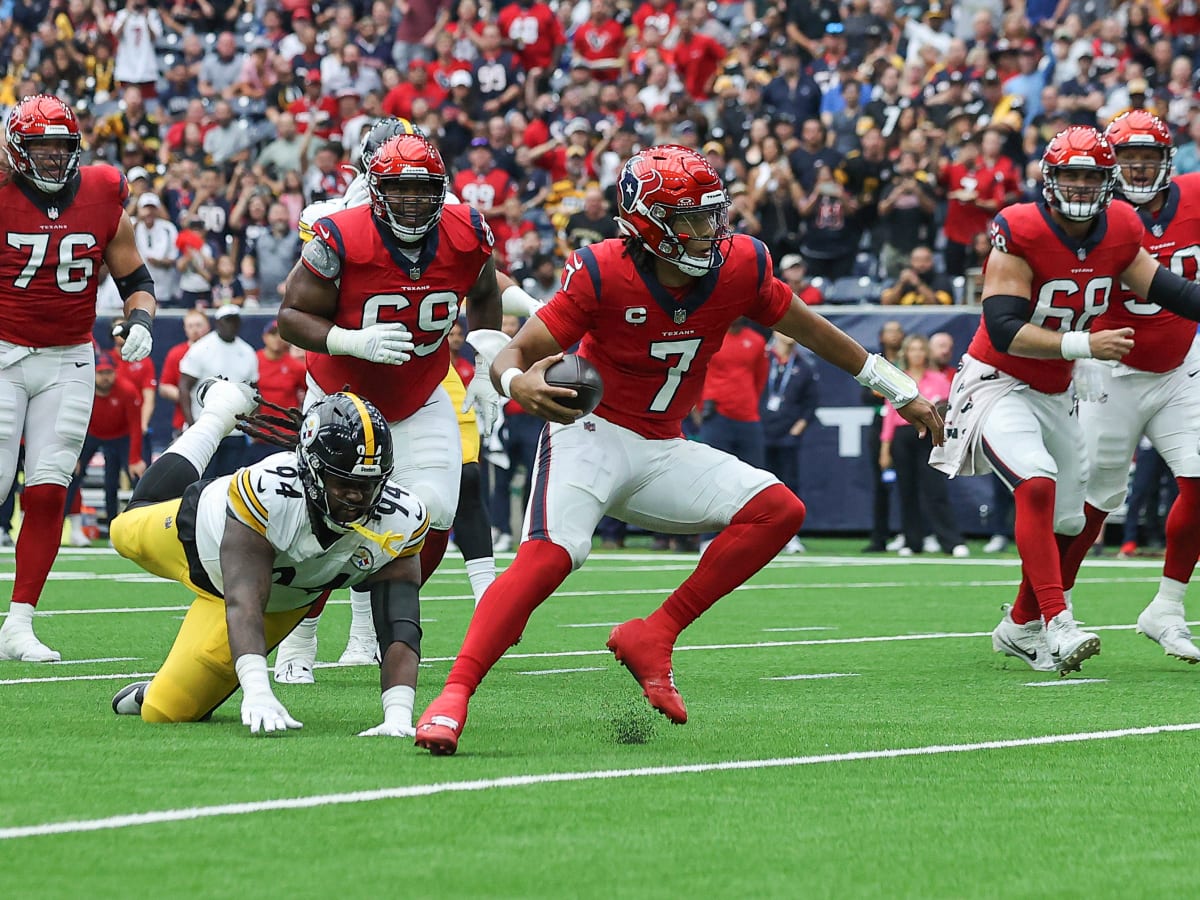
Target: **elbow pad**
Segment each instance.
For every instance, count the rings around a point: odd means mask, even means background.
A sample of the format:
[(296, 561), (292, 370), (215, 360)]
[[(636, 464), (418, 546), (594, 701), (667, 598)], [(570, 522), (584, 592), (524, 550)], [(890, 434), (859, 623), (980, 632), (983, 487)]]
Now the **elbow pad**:
[(1012, 295), (991, 295), (983, 301), (983, 319), (989, 337), (994, 347), (1001, 352), (1006, 352), (1022, 326), (1028, 323), (1031, 306), (1028, 299)]
[(1200, 286), (1185, 279), (1164, 267), (1160, 266), (1154, 276), (1146, 295), (1146, 300), (1180, 316), (1195, 321), (1200, 321)]
[(381, 660), (392, 643), (398, 642), (405, 643), (420, 657), (422, 632), (420, 623), (419, 591), (416, 582), (390, 580), (372, 584), (370, 588), (372, 611)]
[(153, 279), (146, 265), (143, 263), (130, 274), (119, 278), (114, 276), (114, 280), (122, 300), (128, 300), (131, 295), (140, 291), (148, 292), (153, 298), (155, 286)]

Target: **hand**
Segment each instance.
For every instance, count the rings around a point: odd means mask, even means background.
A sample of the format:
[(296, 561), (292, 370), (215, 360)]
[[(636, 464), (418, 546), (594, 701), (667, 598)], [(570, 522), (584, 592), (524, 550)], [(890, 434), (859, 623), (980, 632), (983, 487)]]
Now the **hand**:
[(415, 737), (415, 729), (411, 724), (401, 721), (390, 723), (386, 722), (357, 734), (361, 737), (372, 737), (381, 736), (405, 738)]
[(345, 329), (333, 325), (326, 338), (327, 349), (331, 355), (351, 355), (377, 364), (400, 365), (409, 360), (414, 349), (412, 335), (402, 323), (378, 323), (361, 329)]
[[(146, 358), (151, 352), (153, 341), (151, 331), (138, 321), (137, 323), (126, 323), (128, 327), (124, 344), (121, 348), (122, 359), (128, 362), (137, 362)], [(123, 325), (114, 330), (114, 337), (117, 330), (123, 330)]]
[(1119, 361), (1134, 348), (1134, 329), (1126, 327), (1120, 329), (1095, 332), (1090, 335), (1090, 345), (1094, 359)]
[(557, 402), (557, 398), (570, 398), (576, 394), (571, 388), (549, 386), (545, 381), (545, 372), (549, 367), (562, 359), (565, 354), (559, 353), (536, 363), (522, 375), (513, 378), (509, 386), (512, 399), (516, 400), (525, 411), (551, 422), (569, 425), (581, 416), (581, 412), (561, 405)]
[(941, 446), (944, 442), (944, 423), (934, 404), (923, 397), (919, 396), (913, 400), (896, 409), (897, 413), (908, 422), (917, 428), (919, 436), (924, 437), (927, 432), (932, 435), (932, 441), (935, 446)]
[(467, 386), (464, 401), (460, 411), (464, 413), (474, 407), (478, 419), (479, 427), (482, 437), (486, 438), (490, 436), (499, 417), (504, 401), (492, 383), (488, 363), (483, 359), (481, 353), (481, 357), (476, 363), (475, 375)]
[(242, 724), (249, 726), (251, 734), (281, 732), (291, 729), (301, 729), (302, 723), (292, 718), (284, 706), (268, 691), (264, 694), (253, 692), (244, 694), (241, 709)]
[(129, 464), (128, 468), (128, 472), (131, 477), (140, 478), (145, 472), (147, 467), (145, 461), (140, 460)]

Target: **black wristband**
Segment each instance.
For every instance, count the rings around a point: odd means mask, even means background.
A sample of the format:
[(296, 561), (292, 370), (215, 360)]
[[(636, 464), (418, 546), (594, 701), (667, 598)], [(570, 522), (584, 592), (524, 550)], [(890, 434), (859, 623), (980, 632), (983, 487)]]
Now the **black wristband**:
[(152, 330), (153, 320), (149, 312), (143, 308), (139, 307), (133, 310), (127, 318), (127, 322), (130, 326), (138, 324), (142, 325), (148, 330)]

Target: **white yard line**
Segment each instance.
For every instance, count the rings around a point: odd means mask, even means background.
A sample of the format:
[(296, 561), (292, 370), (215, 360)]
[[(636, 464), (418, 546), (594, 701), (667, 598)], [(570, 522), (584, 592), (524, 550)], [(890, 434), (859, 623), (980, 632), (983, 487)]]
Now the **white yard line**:
[(62, 660), (51, 663), (53, 665), (78, 665), (94, 663), (120, 662), (129, 661), (141, 661), (141, 657), (107, 657), (105, 658), (80, 659)]
[(812, 674), (800, 674), (784, 676), (764, 677), (760, 680), (773, 681), (819, 680), (824, 679), (844, 678), (853, 677), (860, 677), (861, 673), (816, 673)]
[(634, 778), (666, 777), (706, 773), (788, 768), (810, 765), (930, 756), (1077, 743), (1200, 730), (1200, 722), (956, 744), (948, 744), (754, 760), (744, 760), (664, 766), (553, 773), (446, 782), (343, 793), (327, 794), (144, 812), (102, 818), (52, 822), (0, 829), (0, 840), (110, 830), (139, 826), (294, 809), (303, 809), (503, 789)]
[(579, 668), (569, 668), (521, 671), (516, 674), (531, 676), (539, 676), (602, 671), (607, 671), (602, 667), (581, 667)]
[(0, 680), (0, 686), (7, 685), (38, 684), (61, 682), (96, 681), (101, 680), (122, 680), (144, 678), (153, 678), (156, 672), (136, 672), (135, 673), (101, 674), (74, 676), (44, 677), (35, 677)]
[(1081, 678), (1077, 679), (1064, 678), (1054, 681), (1030, 682), (1023, 685), (1029, 687), (1036, 687), (1040, 688), (1049, 687), (1072, 686), (1107, 683), (1108, 679)]

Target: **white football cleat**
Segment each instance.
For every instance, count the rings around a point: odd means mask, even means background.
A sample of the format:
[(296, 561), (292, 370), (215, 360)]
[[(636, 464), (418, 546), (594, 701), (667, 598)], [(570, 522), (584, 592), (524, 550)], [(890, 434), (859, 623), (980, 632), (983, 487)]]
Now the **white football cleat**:
[(904, 534), (899, 534), (885, 544), (885, 549), (889, 552), (896, 552), (905, 547), (906, 545), (906, 538)]
[(1182, 603), (1154, 600), (1138, 617), (1136, 631), (1159, 644), (1167, 655), (1192, 664), (1200, 663), (1200, 649), (1195, 645), (1193, 637), (1186, 623)]
[(798, 537), (793, 536), (784, 547), (782, 552), (789, 555), (806, 553), (806, 548), (798, 538)]
[(61, 654), (42, 643), (29, 626), (22, 627), (10, 626), (10, 620), (6, 619), (5, 626), (0, 628), (0, 660), (7, 660), (25, 662), (57, 662), (61, 660)]
[(968, 546), (964, 544), (958, 544), (952, 548), (951, 552), (952, 558), (966, 558), (970, 556), (970, 550)]
[(1100, 654), (1100, 639), (1096, 634), (1082, 631), (1074, 619), (1071, 611), (1065, 609), (1046, 624), (1046, 639), (1060, 675), (1080, 670), (1082, 661)]
[(1047, 643), (1044, 629), (1041, 620), (1034, 620), (1023, 625), (1016, 624), (1011, 617), (1011, 608), (1006, 604), (1004, 617), (992, 633), (992, 644), (995, 651), (1022, 660), (1035, 671), (1050, 672), (1057, 671), (1057, 667)]
[(129, 684), (120, 690), (112, 699), (112, 707), (115, 714), (120, 715), (127, 715), (140, 716), (146, 690), (149, 684), (148, 680)]
[(922, 548), (922, 552), (930, 554), (941, 552), (941, 546), (937, 538), (932, 535), (928, 535), (923, 539)]
[(369, 639), (354, 635), (350, 635), (345, 649), (339, 658), (338, 664), (344, 666), (361, 666), (378, 665), (380, 661), (377, 642), (373, 639)]
[(76, 548), (91, 547), (91, 541), (82, 530), (72, 530), (68, 540), (69, 546)]
[(277, 683), (304, 684), (315, 683), (313, 672), (317, 654), (317, 639), (315, 629), (311, 638), (301, 637), (295, 630), (278, 645), (274, 670), (274, 678)]
[(312, 667), (299, 660), (288, 660), (282, 663), (277, 663), (274, 670), (274, 678), (277, 683), (294, 684), (309, 684), (316, 683)]
[(1002, 552), (1007, 549), (1009, 541), (1005, 536), (997, 534), (992, 536), (984, 545), (982, 549), (984, 553), (992, 554)]
[(214, 412), (227, 415), (232, 419), (251, 413), (259, 406), (259, 400), (253, 387), (243, 382), (234, 382), (218, 378), (210, 378), (202, 381), (197, 389), (197, 398), (205, 412)]

